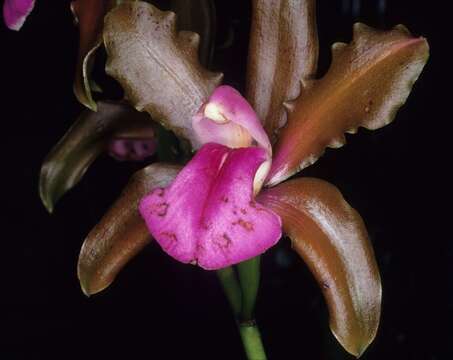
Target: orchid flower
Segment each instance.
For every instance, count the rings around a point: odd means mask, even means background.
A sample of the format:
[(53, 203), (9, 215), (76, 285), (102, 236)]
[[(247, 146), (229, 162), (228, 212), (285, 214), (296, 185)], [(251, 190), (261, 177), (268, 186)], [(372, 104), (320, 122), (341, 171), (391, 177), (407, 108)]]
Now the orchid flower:
[(33, 9), (36, 0), (5, 0), (3, 6), (3, 13), (4, 21), (6, 25), (9, 29), (19, 31), (26, 19)]
[(181, 262), (197, 264), (206, 269), (214, 270), (226, 267), (254, 257), (262, 253), (277, 242), (282, 234), (280, 217), (270, 210), (255, 201), (254, 194), (258, 193), (270, 169), (272, 151), (269, 139), (253, 109), (237, 91), (227, 86), (221, 86), (216, 89), (208, 100), (194, 117), (193, 124), (201, 148), (194, 157), (181, 171), (169, 187), (155, 189), (141, 201), (140, 211), (145, 220), (152, 235), (166, 252)]
[[(355, 133), (359, 127), (378, 129), (392, 121), (398, 109), (406, 100), (428, 57), (428, 45), (424, 38), (413, 37), (405, 27), (399, 25), (388, 31), (378, 31), (362, 24), (355, 24), (352, 42), (333, 44), (331, 67), (323, 77), (316, 78), (318, 47), (313, 0), (254, 0), (245, 97), (230, 86), (220, 86), (223, 75), (207, 71), (198, 61), (199, 35), (177, 29), (174, 12), (163, 12), (144, 1), (127, 2), (112, 9), (105, 17), (102, 38), (107, 54), (106, 72), (118, 81), (124, 89), (127, 101), (139, 111), (143, 111), (190, 144), (197, 153), (184, 167), (157, 163), (135, 174), (121, 196), (86, 238), (79, 257), (78, 274), (83, 291), (89, 296), (108, 287), (123, 266), (153, 238), (171, 256), (181, 262), (196, 264), (206, 269), (224, 269), (253, 258), (271, 248), (284, 234), (290, 238), (294, 249), (308, 265), (322, 289), (329, 309), (332, 332), (345, 349), (359, 357), (375, 337), (380, 319), (381, 293), (380, 276), (364, 223), (360, 216), (344, 199), (338, 189), (322, 180), (310, 178), (289, 178), (316, 161), (328, 147), (337, 148), (345, 144), (345, 133)], [(242, 288), (242, 307), (247, 302), (246, 285)]]

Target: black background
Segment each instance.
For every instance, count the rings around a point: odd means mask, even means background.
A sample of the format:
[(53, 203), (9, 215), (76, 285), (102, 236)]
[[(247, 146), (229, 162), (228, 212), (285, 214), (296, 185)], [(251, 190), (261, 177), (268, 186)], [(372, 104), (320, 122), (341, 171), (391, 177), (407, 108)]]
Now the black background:
[[(127, 266), (109, 289), (88, 299), (80, 291), (76, 274), (77, 257), (83, 239), (116, 197), (132, 173), (143, 165), (118, 163), (105, 155), (95, 163), (78, 186), (61, 200), (52, 216), (45, 211), (38, 197), (38, 174), (43, 158), (74, 120), (82, 108), (71, 94), (79, 32), (73, 25), (68, 1), (37, 1), (35, 10), (19, 33), (0, 29), (1, 60), (2, 198), (1, 268), (0, 359), (243, 359), (242, 347), (227, 303), (214, 273), (177, 263), (163, 253), (156, 244), (151, 245)], [(450, 163), (435, 160), (442, 152), (438, 145), (451, 115), (440, 91), (447, 82), (448, 42), (441, 37), (448, 34), (448, 24), (438, 19), (442, 12), (433, 1), (388, 1), (385, 13), (380, 15), (376, 10), (377, 1), (365, 0), (358, 16), (342, 11), (341, 1), (320, 0), (318, 4), (318, 24), (320, 40), (320, 76), (330, 63), (330, 44), (336, 41), (350, 41), (352, 22), (359, 20), (385, 29), (402, 22), (415, 34), (427, 37), (431, 46), (431, 58), (405, 106), (399, 111), (396, 121), (383, 129), (373, 132), (362, 130), (355, 136), (347, 135), (348, 144), (341, 149), (328, 151), (317, 163), (304, 171), (303, 175), (320, 177), (338, 186), (348, 201), (362, 214), (370, 233), (383, 279), (383, 307), (381, 325), (377, 338), (362, 358), (367, 359), (451, 359), (451, 318), (452, 310), (451, 247), (449, 243), (448, 222), (441, 220), (443, 210), (438, 204), (448, 203), (446, 193), (440, 199), (441, 181)], [(257, 318), (270, 359), (350, 359), (329, 332), (326, 307), (316, 283), (301, 260), (291, 251), (287, 239), (263, 256), (263, 275), (257, 308)], [(218, 1), (218, 45), (226, 41), (228, 31), (234, 30), (233, 46), (216, 52), (214, 68), (224, 71), (227, 83), (241, 87), (245, 68), (250, 9), (248, 1)]]

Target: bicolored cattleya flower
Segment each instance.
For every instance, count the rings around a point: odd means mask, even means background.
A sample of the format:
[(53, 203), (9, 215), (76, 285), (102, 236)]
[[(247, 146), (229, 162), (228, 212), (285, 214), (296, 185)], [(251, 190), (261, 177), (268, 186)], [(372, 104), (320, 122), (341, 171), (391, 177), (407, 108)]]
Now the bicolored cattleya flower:
[(140, 211), (152, 235), (167, 253), (181, 262), (196, 264), (206, 269), (219, 269), (243, 261), (261, 254), (278, 241), (282, 234), (280, 217), (272, 211), (255, 200), (270, 169), (272, 151), (269, 139), (255, 112), (245, 99), (234, 88), (227, 86), (222, 86), (217, 88), (193, 119), (193, 125), (201, 147), (195, 156), (181, 171), (169, 187), (155, 189), (140, 202)]
[(120, 83), (130, 104), (138, 110), (149, 113), (151, 117), (189, 143), (197, 153), (185, 166), (156, 163), (136, 173), (119, 198), (85, 239), (79, 258), (78, 274), (83, 291), (89, 296), (109, 286), (123, 266), (154, 238), (171, 257), (186, 263), (195, 263), (205, 269), (218, 269), (249, 259), (269, 249), (285, 234), (318, 281), (329, 309), (331, 331), (348, 352), (359, 357), (375, 337), (379, 323), (381, 304), (381, 282), (372, 247), (362, 218), (346, 201), (336, 187), (318, 178), (289, 178), (317, 160), (327, 148), (337, 148), (345, 144), (345, 133), (356, 133), (359, 127), (377, 129), (391, 122), (400, 106), (404, 103), (428, 58), (429, 49), (425, 38), (412, 36), (401, 24), (388, 31), (380, 31), (359, 23), (355, 24), (351, 43), (333, 43), (331, 68), (320, 78), (316, 77), (318, 48), (314, 0), (253, 0), (245, 98), (230, 86), (221, 86), (222, 76), (206, 70), (198, 60), (199, 35), (178, 29), (174, 13), (161, 11), (152, 5), (141, 1), (123, 3), (109, 12), (104, 20), (103, 39), (108, 57), (105, 71)]
[(24, 23), (27, 17), (33, 9), (36, 0), (5, 0), (3, 6), (3, 13), (4, 21), (6, 25), (9, 29), (18, 31)]

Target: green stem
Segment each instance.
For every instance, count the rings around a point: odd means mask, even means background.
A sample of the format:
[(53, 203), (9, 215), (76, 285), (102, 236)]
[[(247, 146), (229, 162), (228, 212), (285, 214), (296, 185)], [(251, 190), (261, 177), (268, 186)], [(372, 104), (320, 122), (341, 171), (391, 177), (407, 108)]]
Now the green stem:
[(247, 356), (247, 359), (252, 360), (265, 360), (267, 359), (263, 344), (261, 338), (260, 332), (255, 322), (247, 322), (245, 323), (239, 324), (239, 329), (244, 348)]
[(238, 268), (241, 284), (240, 284), (232, 267), (225, 268), (217, 271), (218, 276), (228, 300), (232, 308), (234, 315), (238, 322), (238, 328), (245, 352), (248, 360), (265, 360), (267, 359), (259, 330), (254, 320), (251, 319), (259, 281), (259, 257), (241, 264)]
[(242, 292), (242, 298), (241, 321), (243, 322), (253, 320), (254, 318), (253, 314), (254, 310), (259, 286), (260, 278), (260, 256), (256, 257), (238, 264), (237, 267), (239, 278), (240, 285)]
[(234, 314), (237, 319), (240, 315), (242, 306), (242, 298), (241, 289), (238, 283), (233, 267), (228, 267), (217, 271), (217, 274), (222, 285), (223, 289), (230, 304), (232, 308)]

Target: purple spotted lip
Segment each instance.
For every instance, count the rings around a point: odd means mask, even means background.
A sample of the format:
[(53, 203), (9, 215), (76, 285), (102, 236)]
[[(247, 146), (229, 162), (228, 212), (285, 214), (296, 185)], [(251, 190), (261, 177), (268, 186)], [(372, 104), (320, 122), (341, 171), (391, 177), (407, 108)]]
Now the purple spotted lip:
[(193, 125), (201, 146), (194, 158), (187, 164), (168, 187), (155, 189), (140, 201), (139, 209), (153, 237), (170, 256), (184, 263), (198, 264), (202, 268), (211, 270), (223, 268), (257, 256), (276, 244), (282, 235), (282, 226), (280, 217), (271, 210), (256, 202), (255, 197), (259, 191), (270, 167), (272, 152), (270, 142), (256, 114), (244, 98), (234, 89), (228, 86), (218, 87), (193, 119)]

